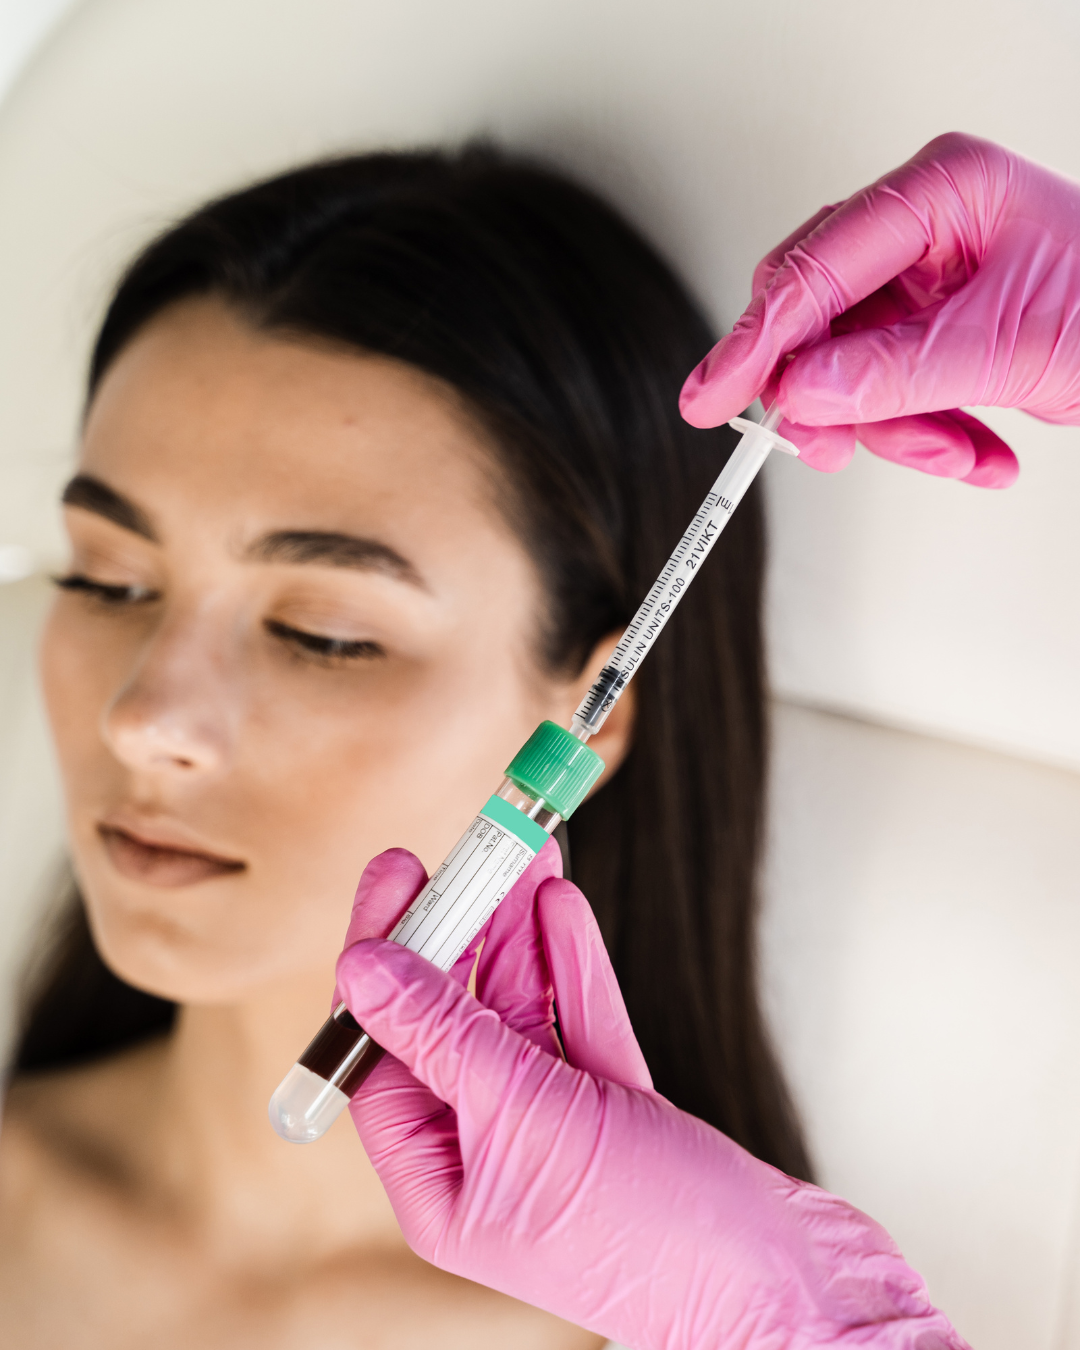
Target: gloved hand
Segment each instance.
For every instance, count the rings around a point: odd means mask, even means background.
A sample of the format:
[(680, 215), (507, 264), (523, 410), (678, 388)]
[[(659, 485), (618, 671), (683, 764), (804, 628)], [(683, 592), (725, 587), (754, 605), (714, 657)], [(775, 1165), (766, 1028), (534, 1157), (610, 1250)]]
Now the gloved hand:
[(786, 420), (779, 432), (799, 445), (806, 462), (828, 472), (847, 465), (857, 439), (878, 455), (931, 473), (989, 487), (1009, 487), (1019, 471), (1014, 454), (1002, 440), (958, 405), (1015, 406), (1052, 423), (1080, 422), (1080, 185), (984, 140), (956, 133), (936, 138), (906, 163), (836, 207), (826, 207), (776, 248), (755, 270), (750, 308), (686, 381), (681, 398), (682, 414), (695, 426), (719, 426), (758, 397), (778, 399)]
[[(924, 1286), (882, 1229), (847, 1203), (756, 1160), (715, 1129), (675, 1108), (653, 1091), (597, 926), (582, 893), (558, 876), (550, 844), (502, 904), (489, 925), (477, 968), (476, 999), (463, 987), (472, 963), (466, 956), (450, 977), (396, 943), (358, 940), (338, 959), (338, 985), (353, 1015), (393, 1056), (380, 1063), (350, 1105), (356, 1125), (412, 1249), (434, 1264), (528, 1302), (640, 1350), (699, 1350), (731, 1346), (752, 1350), (846, 1346), (863, 1350), (956, 1350), (965, 1343), (930, 1303)], [(381, 895), (381, 921), (402, 912), (426, 878), (419, 862), (395, 850), (370, 864), (360, 896)], [(567, 1059), (560, 1058), (553, 1026), (553, 990)]]

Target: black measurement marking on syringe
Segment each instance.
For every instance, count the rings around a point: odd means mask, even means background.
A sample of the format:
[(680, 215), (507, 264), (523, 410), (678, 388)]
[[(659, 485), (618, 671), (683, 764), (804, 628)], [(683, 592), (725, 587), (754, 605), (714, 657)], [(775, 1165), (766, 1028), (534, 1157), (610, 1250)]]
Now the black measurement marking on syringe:
[[(711, 533), (707, 533), (705, 541), (698, 540), (698, 535), (701, 527), (716, 504), (723, 504), (726, 511), (733, 508), (727, 499), (710, 494), (704, 503), (639, 609), (639, 613), (646, 610), (663, 591), (690, 551), (698, 552), (701, 542), (711, 543), (720, 528), (710, 521)], [(635, 625), (633, 621), (627, 635), (629, 637)]]
[(688, 579), (686, 575), (673, 580), (681, 567), (691, 574), (710, 550), (723, 526), (708, 518), (717, 504), (730, 516), (736, 503), (719, 494), (710, 491), (664, 568), (638, 610), (613, 653), (612, 662), (621, 665), (624, 676), (628, 679), (666, 622)]
[(661, 581), (639, 609), (640, 617), (635, 616), (619, 644), (614, 655), (618, 657), (628, 650), (643, 628), (651, 629), (657, 608), (665, 618), (673, 607), (672, 601), (680, 595), (687, 581), (686, 576), (671, 579), (680, 566), (685, 562), (687, 572), (692, 572), (708, 551), (719, 532), (719, 526), (713, 525), (712, 531), (697, 545), (692, 554), (681, 557), (677, 566), (667, 569)]
[(587, 725), (593, 724), (600, 713), (604, 712), (615, 702), (626, 682), (627, 678), (621, 670), (610, 664), (603, 669), (590, 689), (582, 709), (582, 717)]

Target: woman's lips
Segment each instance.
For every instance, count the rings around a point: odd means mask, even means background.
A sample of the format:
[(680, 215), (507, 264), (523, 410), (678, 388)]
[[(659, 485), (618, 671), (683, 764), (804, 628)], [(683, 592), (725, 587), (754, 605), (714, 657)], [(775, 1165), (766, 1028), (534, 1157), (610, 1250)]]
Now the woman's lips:
[(98, 831), (113, 865), (124, 877), (161, 887), (181, 887), (245, 870), (243, 861), (234, 861), (198, 851), (143, 839), (128, 830), (114, 825), (99, 824)]

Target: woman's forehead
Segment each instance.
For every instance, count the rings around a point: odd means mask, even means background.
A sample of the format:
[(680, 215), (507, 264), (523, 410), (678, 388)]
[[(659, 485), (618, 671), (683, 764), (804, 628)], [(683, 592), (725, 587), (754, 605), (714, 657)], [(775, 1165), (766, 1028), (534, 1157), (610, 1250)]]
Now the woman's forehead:
[(254, 511), (271, 522), (268, 528), (351, 531), (390, 517), (404, 530), (445, 532), (450, 523), (474, 531), (483, 521), (505, 533), (496, 505), (496, 464), (489, 441), (451, 389), (427, 374), (393, 359), (253, 329), (219, 301), (204, 298), (183, 302), (155, 318), (122, 351), (101, 382), (87, 416), (80, 470), (130, 499), (150, 515), (174, 516), (197, 508), (202, 518)]

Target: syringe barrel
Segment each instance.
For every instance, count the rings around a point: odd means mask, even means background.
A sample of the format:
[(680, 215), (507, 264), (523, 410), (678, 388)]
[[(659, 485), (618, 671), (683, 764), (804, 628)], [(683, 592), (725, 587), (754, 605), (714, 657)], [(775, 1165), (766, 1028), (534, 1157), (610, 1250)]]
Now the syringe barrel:
[[(389, 936), (445, 969), (449, 971), (560, 823), (574, 811), (604, 768), (603, 760), (571, 733), (545, 721), (516, 755), (499, 790), (491, 797)], [(308, 1143), (320, 1137), (344, 1108), (384, 1053), (340, 1003), (271, 1097), (269, 1118), (277, 1133), (291, 1142)]]
[(710, 491), (601, 672), (574, 715), (572, 729), (583, 741), (597, 732), (678, 605), (700, 565), (708, 555), (772, 449), (779, 448), (796, 455), (797, 449), (775, 433), (782, 416), (774, 403), (759, 425), (739, 417), (730, 424), (744, 432)]

